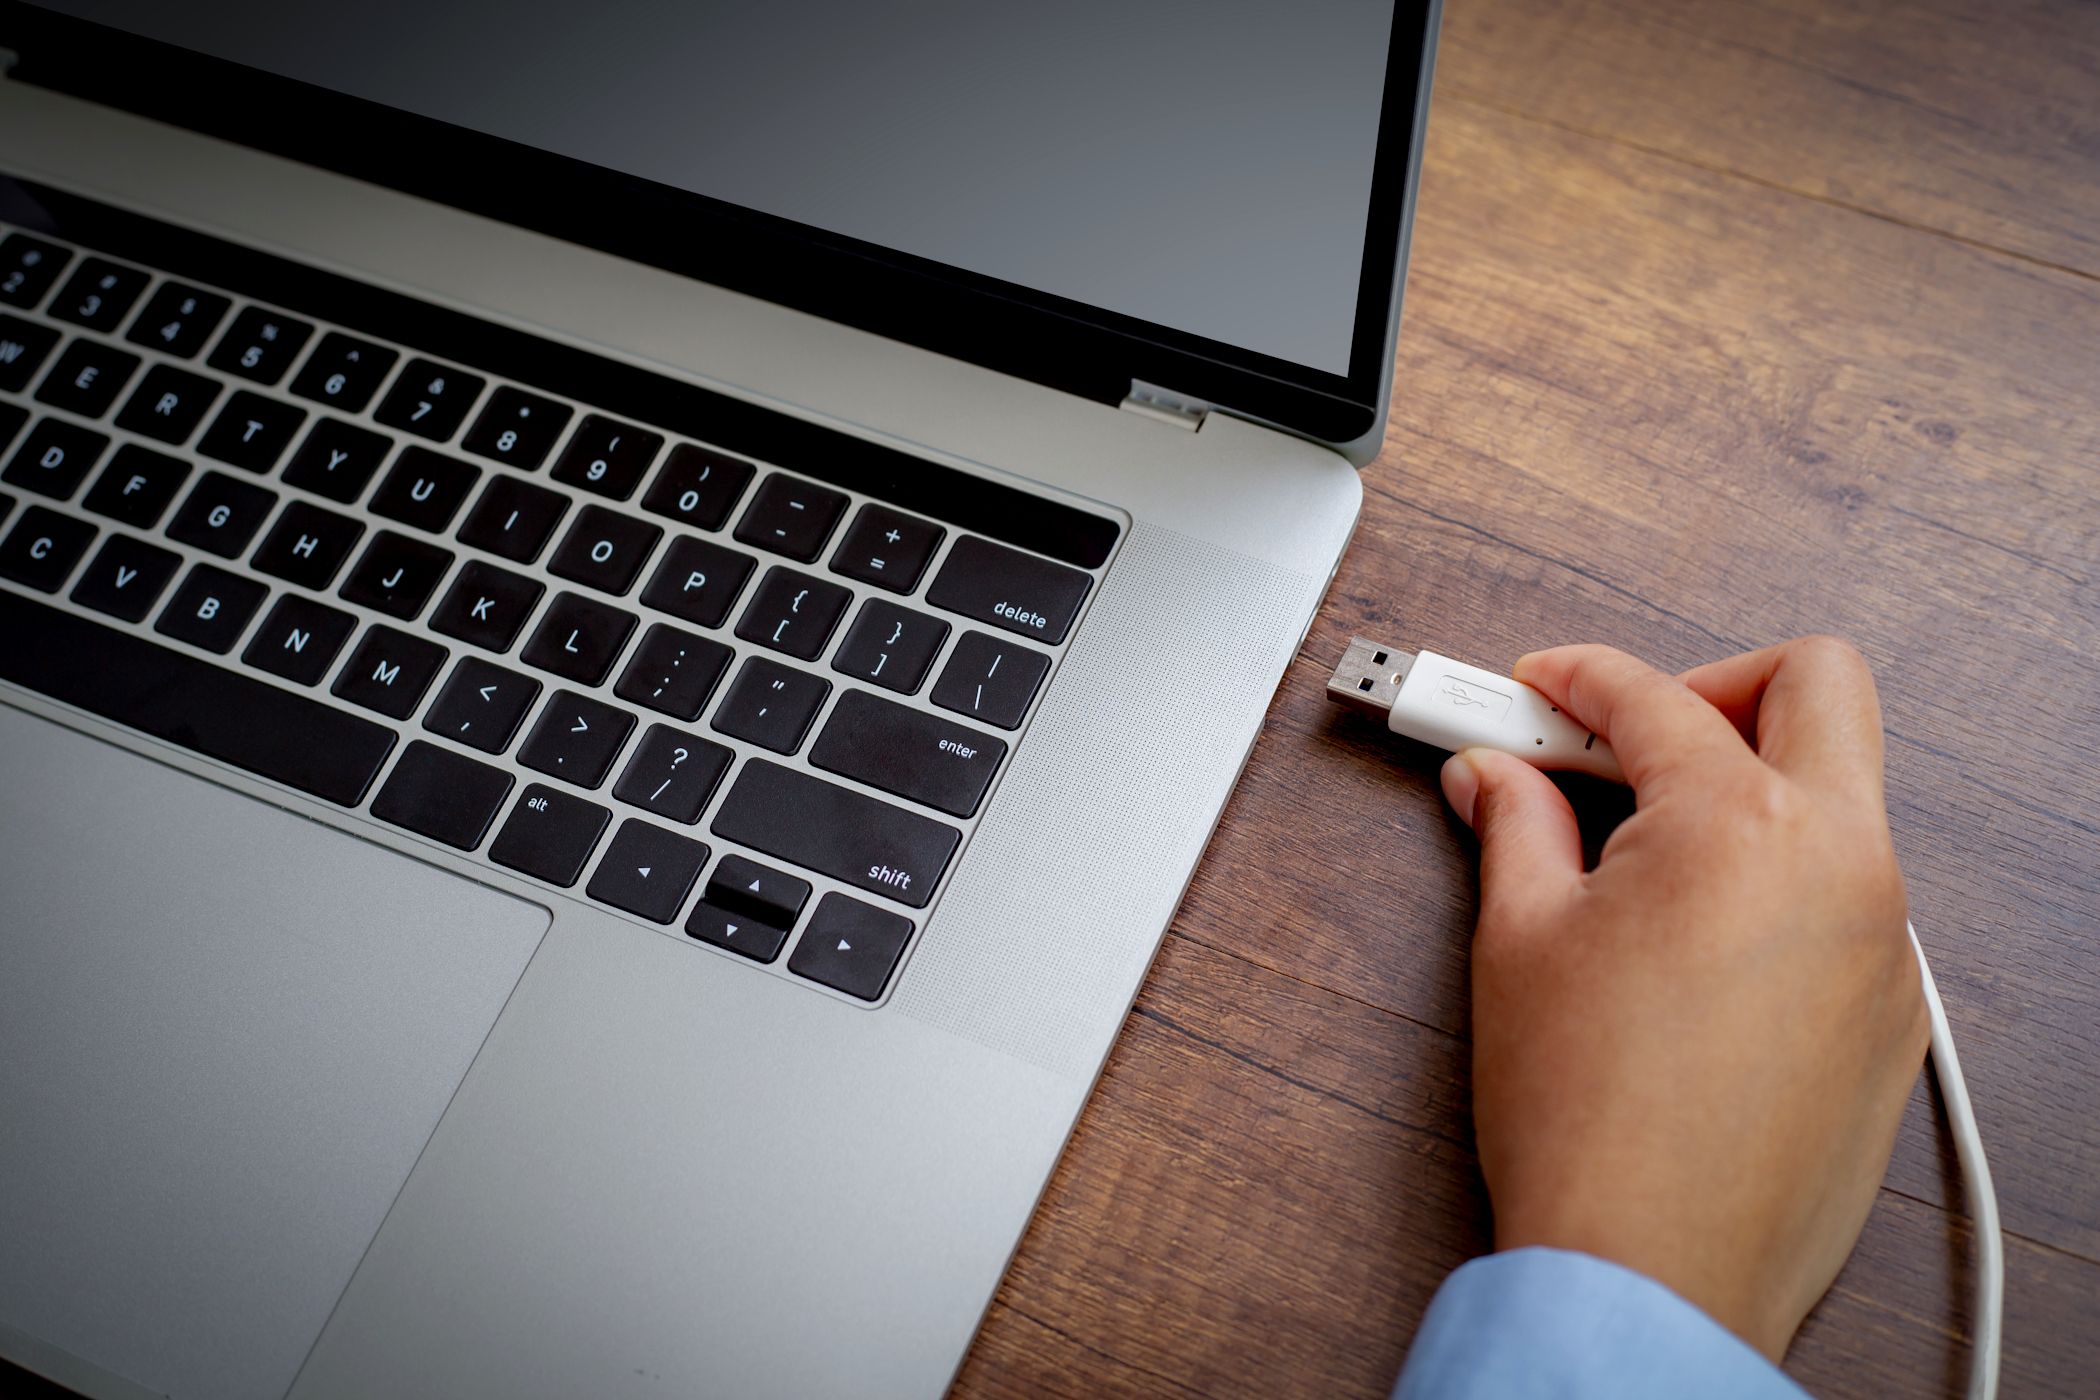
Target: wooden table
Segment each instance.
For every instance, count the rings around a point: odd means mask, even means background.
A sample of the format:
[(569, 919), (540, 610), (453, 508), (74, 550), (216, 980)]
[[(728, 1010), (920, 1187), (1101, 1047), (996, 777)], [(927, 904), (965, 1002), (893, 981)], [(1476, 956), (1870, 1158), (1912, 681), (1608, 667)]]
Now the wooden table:
[[(1323, 678), (1352, 631), (1431, 646), (1495, 667), (1551, 641), (1610, 640), (1672, 669), (1811, 630), (1850, 636), (1875, 664), (1886, 714), (1891, 814), (1915, 914), (1947, 1001), (1997, 1178), (2007, 1235), (2006, 1396), (2100, 1392), (2100, 392), (2100, 6), (2073, 0), (1625, 0), (1449, 0), (1389, 428), (1353, 546), (961, 1378), (962, 1395), (1381, 1395), (1442, 1275), (1490, 1239), (1468, 1122), (1467, 967), (1475, 851), (1437, 797), (1435, 754), (1393, 744), (1324, 701)], [(1788, 1369), (1821, 1397), (1955, 1394), (1968, 1360), (1969, 1239), (1948, 1143), (1923, 1078), (1859, 1250), (1793, 1346)]]

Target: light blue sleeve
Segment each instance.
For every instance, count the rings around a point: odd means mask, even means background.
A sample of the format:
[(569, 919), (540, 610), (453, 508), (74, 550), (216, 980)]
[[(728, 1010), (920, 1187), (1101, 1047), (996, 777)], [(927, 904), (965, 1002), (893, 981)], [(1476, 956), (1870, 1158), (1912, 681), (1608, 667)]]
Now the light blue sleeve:
[(1394, 1392), (1394, 1400), (1681, 1400), (1806, 1400), (1806, 1393), (1746, 1343), (1665, 1287), (1633, 1271), (1584, 1254), (1541, 1248), (1527, 1248), (1474, 1259), (1447, 1277), (1423, 1319)]

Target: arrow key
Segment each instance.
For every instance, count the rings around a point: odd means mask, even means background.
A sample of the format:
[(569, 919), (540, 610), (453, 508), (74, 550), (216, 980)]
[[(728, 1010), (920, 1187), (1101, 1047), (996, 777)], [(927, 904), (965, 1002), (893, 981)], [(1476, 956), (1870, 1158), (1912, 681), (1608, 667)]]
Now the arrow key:
[(787, 931), (738, 912), (728, 911), (704, 898), (694, 909), (685, 926), (688, 934), (696, 939), (733, 951), (760, 962), (770, 963), (776, 958), (787, 937)]
[(634, 818), (622, 823), (586, 889), (590, 897), (661, 924), (672, 922), (710, 852), (706, 845)]
[(787, 929), (793, 926), (812, 890), (809, 882), (736, 855), (725, 855), (711, 876), (705, 894), (708, 901), (745, 916)]
[(865, 1001), (874, 1001), (880, 996), (900, 955), (915, 929), (911, 920), (838, 893), (828, 893), (821, 899), (788, 964), (790, 971)]
[(473, 657), (462, 657), (424, 719), (424, 729), (490, 754), (501, 753), (508, 745), (542, 687), (538, 681)]

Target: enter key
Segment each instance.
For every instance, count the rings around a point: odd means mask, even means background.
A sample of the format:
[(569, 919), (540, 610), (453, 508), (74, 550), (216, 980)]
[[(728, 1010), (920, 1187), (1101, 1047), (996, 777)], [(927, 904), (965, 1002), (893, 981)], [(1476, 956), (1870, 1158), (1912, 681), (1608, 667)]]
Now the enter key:
[(953, 815), (965, 817), (975, 814), (1005, 753), (1006, 743), (982, 732), (861, 691), (849, 690), (841, 696), (809, 757), (816, 766)]

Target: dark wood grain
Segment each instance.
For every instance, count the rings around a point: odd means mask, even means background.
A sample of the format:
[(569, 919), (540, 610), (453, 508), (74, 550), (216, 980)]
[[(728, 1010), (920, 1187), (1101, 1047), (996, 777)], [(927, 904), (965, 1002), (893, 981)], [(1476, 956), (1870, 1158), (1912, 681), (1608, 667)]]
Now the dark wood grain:
[[(1564, 640), (1608, 640), (1675, 668), (1808, 630), (1849, 635), (1876, 665), (1888, 727), (1890, 809), (1918, 923), (1946, 998), (1994, 1163), (2007, 1231), (2006, 1395), (2088, 1394), (2100, 1363), (2100, 588), (2100, 7), (2076, 3), (1718, 3), (1450, 0), (1386, 451), (1369, 471), (1361, 528), (958, 1385), (962, 1395), (1379, 1394), (1440, 1277), (1489, 1238), (1468, 1123), (1466, 952), (1474, 904), (1472, 848), (1435, 793), (1436, 760), (1328, 707), (1321, 683), (1348, 634), (1366, 631), (1504, 667), (1525, 649)], [(1797, 1340), (1788, 1368), (1821, 1397), (1955, 1393), (1968, 1357), (1969, 1234), (1935, 1098), (1921, 1079), (1862, 1247)]]

